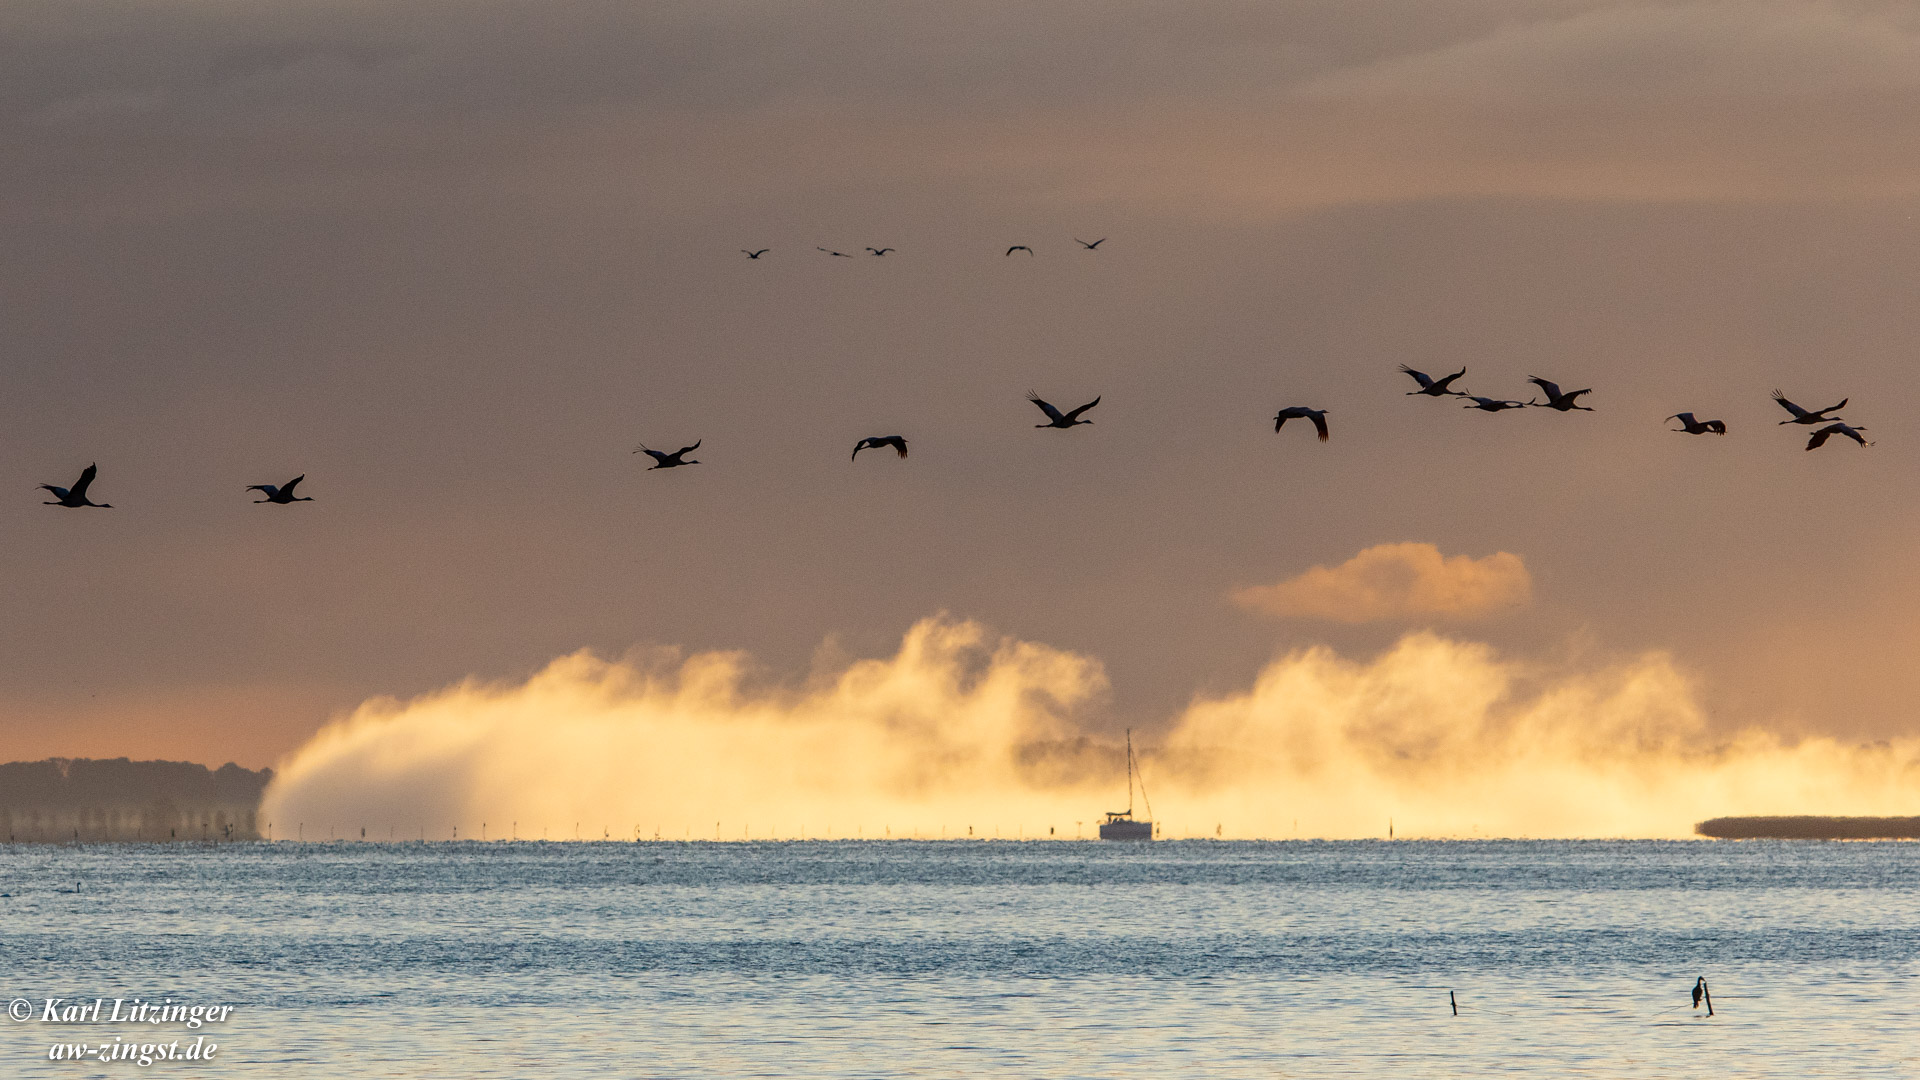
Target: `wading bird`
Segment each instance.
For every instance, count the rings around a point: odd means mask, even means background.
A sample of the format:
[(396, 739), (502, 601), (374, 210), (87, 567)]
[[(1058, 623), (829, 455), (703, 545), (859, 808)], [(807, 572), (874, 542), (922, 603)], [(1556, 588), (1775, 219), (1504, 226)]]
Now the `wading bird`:
[(1090, 243), (1075, 237), (1075, 241), (1081, 244), (1086, 250), (1093, 250), (1097, 249), (1099, 245), (1105, 242), (1107, 238), (1103, 238)]
[(645, 453), (655, 460), (656, 464), (650, 467), (647, 471), (670, 468), (700, 463), (696, 460), (683, 458), (686, 454), (696, 449), (701, 445), (701, 440), (696, 443), (682, 448), (670, 454), (659, 452), (646, 447), (642, 443), (633, 453)]
[(97, 464), (90, 464), (82, 472), (78, 479), (70, 489), (48, 484), (37, 485), (54, 496), (54, 500), (43, 502), (43, 505), (55, 505), (72, 508), (86, 507), (111, 508), (111, 504), (97, 503), (91, 502), (87, 496), (87, 491), (97, 474)]
[(1698, 977), (1691, 991), (1693, 1007), (1697, 1009), (1700, 1006), (1705, 989), (1704, 977)]
[(1063, 429), (1082, 424), (1092, 424), (1091, 420), (1079, 420), (1080, 415), (1100, 403), (1101, 398), (1097, 397), (1092, 401), (1063, 415), (1059, 410), (1030, 391), (1028, 399), (1043, 411), (1049, 419), (1049, 423), (1034, 425), (1038, 428), (1059, 428)]
[(861, 450), (870, 448), (878, 449), (890, 446), (896, 450), (898, 457), (903, 458), (908, 456), (907, 444), (903, 437), (898, 435), (880, 437), (870, 437), (864, 438), (857, 443), (853, 451), (850, 461), (855, 459)]
[(891, 247), (879, 248), (867, 247), (864, 249), (874, 256), (883, 256), (892, 251), (897, 250)]
[(1480, 396), (1464, 395), (1468, 397), (1471, 404), (1465, 405), (1464, 408), (1493, 412), (1526, 407), (1540, 403), (1532, 401), (1524, 402), (1501, 399), (1494, 399)]
[(293, 493), (296, 486), (304, 480), (304, 473), (278, 487), (270, 484), (251, 485), (246, 489), (263, 492), (264, 499), (254, 500), (255, 504), (266, 503), (289, 504), (295, 501), (315, 501), (310, 497), (296, 497)]
[(853, 257), (844, 253), (822, 247), (817, 247), (817, 249), (834, 257), (845, 257), (850, 258)]
[(1677, 433), (1697, 434), (1711, 433), (1724, 435), (1727, 429), (1725, 423), (1719, 420), (1698, 421), (1692, 412), (1684, 412), (1665, 418), (1669, 420), (1679, 420), (1683, 425), (1683, 429), (1668, 429)]
[(1421, 389), (1409, 392), (1408, 396), (1421, 395), (1438, 397), (1447, 395), (1466, 396), (1463, 391), (1452, 390), (1451, 384), (1464, 375), (1467, 369), (1463, 366), (1460, 371), (1437, 380), (1420, 371), (1401, 364), (1399, 370), (1409, 375), (1420, 385)]
[(1324, 442), (1329, 439), (1326, 417), (1327, 410), (1310, 408), (1301, 406), (1295, 406), (1281, 409), (1275, 417), (1275, 433), (1279, 432), (1286, 421), (1290, 419), (1310, 419), (1317, 431), (1319, 440)]
[(1548, 396), (1549, 400), (1543, 403), (1537, 402), (1531, 404), (1554, 409), (1562, 412), (1575, 410), (1595, 411), (1589, 407), (1576, 405), (1577, 398), (1592, 392), (1590, 388), (1563, 393), (1556, 383), (1539, 377), (1529, 377), (1528, 381), (1536, 385)]
[(1034, 253), (1030, 247), (1025, 245), (1015, 245), (1008, 248), (1005, 254), (1009, 256), (1016, 251), (1026, 251), (1031, 257)]
[(1805, 449), (1811, 451), (1821, 446), (1833, 435), (1841, 435), (1852, 439), (1863, 447), (1873, 445), (1859, 433), (1866, 430), (1863, 426), (1858, 427), (1842, 422), (1837, 422), (1813, 432)]
[(1844, 408), (1850, 399), (1843, 399), (1838, 404), (1815, 411), (1809, 411), (1798, 406), (1786, 398), (1777, 388), (1771, 397), (1792, 415), (1790, 419), (1778, 423), (1783, 424), (1796, 424), (1809, 425), (1834, 421), (1840, 418), (1827, 415)]
[(760, 249), (756, 251), (744, 249), (740, 249), (742, 253), (747, 255), (751, 259), (758, 259), (771, 249)]

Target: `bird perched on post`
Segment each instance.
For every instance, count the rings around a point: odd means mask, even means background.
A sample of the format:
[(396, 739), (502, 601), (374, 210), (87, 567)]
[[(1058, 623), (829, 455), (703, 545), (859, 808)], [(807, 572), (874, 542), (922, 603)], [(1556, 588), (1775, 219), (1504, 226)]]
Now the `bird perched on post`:
[(1460, 371), (1436, 380), (1425, 373), (1404, 365), (1400, 365), (1399, 370), (1409, 375), (1422, 387), (1415, 391), (1407, 392), (1409, 396), (1421, 395), (1434, 397), (1451, 395), (1458, 396), (1465, 396), (1464, 392), (1453, 390), (1451, 384), (1464, 375), (1467, 369), (1463, 366)]
[(48, 484), (40, 484), (39, 487), (49, 492), (54, 496), (53, 500), (43, 502), (43, 505), (56, 505), (71, 508), (87, 507), (112, 508), (111, 504), (95, 503), (88, 498), (87, 491), (97, 474), (97, 463), (90, 463), (70, 489)]
[(1859, 427), (1842, 422), (1837, 422), (1813, 432), (1805, 449), (1811, 451), (1821, 446), (1832, 436), (1838, 434), (1852, 439), (1863, 447), (1873, 445), (1859, 433), (1866, 430), (1863, 426)]
[(1791, 418), (1778, 423), (1783, 424), (1794, 424), (1809, 425), (1834, 421), (1841, 418), (1827, 415), (1844, 408), (1850, 399), (1843, 398), (1838, 404), (1815, 411), (1810, 411), (1800, 407), (1786, 398), (1777, 388), (1773, 393), (1772, 398), (1791, 414)]
[(1059, 428), (1063, 429), (1082, 424), (1091, 424), (1092, 421), (1079, 419), (1080, 415), (1100, 403), (1101, 397), (1096, 397), (1093, 401), (1064, 414), (1030, 390), (1028, 398), (1048, 416), (1050, 422), (1034, 426), (1038, 428)]
[(255, 504), (267, 503), (288, 504), (295, 501), (315, 501), (310, 497), (296, 497), (293, 493), (296, 486), (304, 480), (304, 473), (279, 486), (269, 484), (249, 485), (247, 490), (261, 491), (265, 498), (258, 500), (254, 500)]
[(877, 449), (891, 446), (896, 450), (898, 457), (903, 458), (908, 456), (907, 444), (903, 437), (898, 435), (864, 438), (857, 443), (850, 457), (850, 461), (856, 459), (859, 452), (864, 449), (872, 448)]
[(1667, 429), (1676, 433), (1698, 434), (1709, 433), (1724, 435), (1727, 429), (1725, 423), (1719, 420), (1698, 421), (1692, 412), (1684, 412), (1665, 418), (1669, 420), (1679, 420), (1683, 425), (1683, 429)]
[(701, 441), (682, 448), (670, 454), (659, 452), (646, 447), (642, 443), (633, 453), (645, 453), (657, 462), (646, 471), (670, 468), (701, 463), (694, 459), (685, 459), (684, 455), (696, 449), (701, 445)]
[(1317, 430), (1319, 441), (1328, 441), (1329, 437), (1326, 415), (1327, 410), (1310, 408), (1302, 406), (1295, 406), (1281, 409), (1275, 417), (1275, 433), (1279, 432), (1286, 421), (1290, 419), (1310, 419)]
[(1466, 395), (1472, 404), (1465, 405), (1464, 408), (1493, 412), (1526, 407), (1540, 403), (1532, 401), (1522, 402), (1513, 400), (1495, 399), (1479, 396)]
[(1693, 1007), (1697, 1009), (1701, 1003), (1704, 992), (1705, 985), (1703, 976), (1697, 978), (1696, 982), (1691, 990), (1691, 994)]
[(1543, 403), (1537, 402), (1529, 403), (1542, 407), (1551, 408), (1562, 412), (1575, 410), (1595, 411), (1589, 407), (1576, 405), (1576, 398), (1592, 392), (1590, 388), (1563, 393), (1556, 383), (1539, 377), (1529, 377), (1528, 381), (1536, 385), (1548, 396), (1549, 400)]

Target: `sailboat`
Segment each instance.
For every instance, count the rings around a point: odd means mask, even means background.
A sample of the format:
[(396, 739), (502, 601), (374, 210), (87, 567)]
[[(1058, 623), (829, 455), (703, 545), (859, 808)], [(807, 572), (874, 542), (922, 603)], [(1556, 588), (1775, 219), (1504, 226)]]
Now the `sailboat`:
[(1131, 729), (1127, 729), (1126, 756), (1128, 791), (1128, 808), (1123, 812), (1106, 811), (1106, 820), (1099, 825), (1099, 837), (1103, 840), (1136, 840), (1151, 841), (1154, 837), (1154, 829), (1151, 817), (1151, 805), (1144, 786), (1144, 779), (1140, 779), (1140, 792), (1147, 811), (1148, 820), (1136, 820), (1133, 816), (1133, 789), (1137, 767), (1131, 745)]

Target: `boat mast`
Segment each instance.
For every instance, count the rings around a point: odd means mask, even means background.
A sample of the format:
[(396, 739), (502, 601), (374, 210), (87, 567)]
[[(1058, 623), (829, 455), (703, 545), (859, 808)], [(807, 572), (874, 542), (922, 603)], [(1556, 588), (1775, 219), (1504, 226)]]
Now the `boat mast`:
[(1131, 730), (1129, 727), (1126, 731), (1126, 757), (1128, 788), (1128, 802), (1127, 817), (1132, 818), (1133, 772), (1133, 757), (1131, 749)]

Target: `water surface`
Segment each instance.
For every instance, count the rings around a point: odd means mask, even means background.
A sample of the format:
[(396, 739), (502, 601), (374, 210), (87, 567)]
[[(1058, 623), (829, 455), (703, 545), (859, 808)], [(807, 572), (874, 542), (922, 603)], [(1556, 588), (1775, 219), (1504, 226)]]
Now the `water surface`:
[[(208, 1027), (12, 1022), (0, 1028), (0, 1075), (77, 1077), (167, 1073), (237, 1077), (944, 1076), (1920, 1076), (1920, 845), (1903, 843), (1419, 842), (845, 842), (344, 844), (0, 847), (0, 997), (29, 999), (37, 1018), (45, 999), (139, 998), (237, 1006), (232, 1020)], [(203, 1034), (220, 1044), (213, 1062), (50, 1062), (51, 1043), (187, 1039)], [(1699, 974), (1709, 979), (1717, 1015), (1691, 1008), (1688, 991)]]

